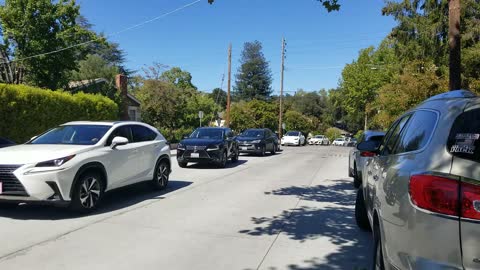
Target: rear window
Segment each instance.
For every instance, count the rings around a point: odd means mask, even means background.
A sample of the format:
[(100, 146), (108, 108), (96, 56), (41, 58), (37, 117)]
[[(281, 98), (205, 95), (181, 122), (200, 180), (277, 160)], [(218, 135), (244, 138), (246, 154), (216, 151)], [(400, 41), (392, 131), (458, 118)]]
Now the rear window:
[(467, 111), (461, 114), (455, 121), (450, 132), (447, 144), (448, 150), (454, 156), (479, 162), (480, 160), (480, 109), (475, 109), (473, 110)]
[(397, 148), (394, 153), (401, 153), (410, 152), (414, 151), (419, 150), (426, 146), (434, 130), (437, 119), (437, 114), (433, 112), (429, 111), (417, 111), (413, 116), (410, 121), (404, 133), (399, 141)]

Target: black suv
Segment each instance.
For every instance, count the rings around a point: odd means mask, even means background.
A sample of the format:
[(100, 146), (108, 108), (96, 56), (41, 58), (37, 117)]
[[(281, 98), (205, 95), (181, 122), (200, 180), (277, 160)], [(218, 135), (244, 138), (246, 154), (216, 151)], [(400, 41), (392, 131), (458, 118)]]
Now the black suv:
[(228, 128), (219, 128), (207, 127), (205, 128), (198, 128), (188, 137), (183, 140), (178, 144), (177, 151), (177, 160), (180, 167), (185, 168), (189, 162), (202, 163), (213, 163), (222, 168), (226, 167), (226, 163), (229, 158), (233, 162), (238, 161), (239, 152), (238, 145), (234, 138), (235, 138), (234, 133)]
[(266, 152), (270, 152), (272, 155), (276, 154), (278, 147), (278, 137), (269, 129), (264, 128), (262, 129), (247, 129), (236, 138), (239, 146), (240, 153), (253, 153), (265, 156)]

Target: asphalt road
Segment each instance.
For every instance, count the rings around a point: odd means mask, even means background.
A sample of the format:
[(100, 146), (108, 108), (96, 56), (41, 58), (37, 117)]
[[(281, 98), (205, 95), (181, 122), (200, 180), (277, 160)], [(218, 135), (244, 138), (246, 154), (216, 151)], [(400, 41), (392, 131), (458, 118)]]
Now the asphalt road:
[(0, 215), (0, 270), (111, 269), (153, 269), (269, 269), (368, 269), (370, 265), (371, 235), (361, 231), (355, 226), (353, 205), (355, 197), (351, 179), (347, 177), (348, 148), (307, 146), (303, 147), (287, 147), (278, 155), (263, 157), (241, 156), (240, 161), (224, 169), (215, 169), (204, 166), (192, 166), (182, 170), (175, 164), (169, 188), (163, 192), (151, 192), (147, 185), (138, 185), (108, 194), (103, 206), (98, 213), (85, 217), (78, 217), (62, 209), (40, 206), (21, 206), (14, 210), (1, 210)]

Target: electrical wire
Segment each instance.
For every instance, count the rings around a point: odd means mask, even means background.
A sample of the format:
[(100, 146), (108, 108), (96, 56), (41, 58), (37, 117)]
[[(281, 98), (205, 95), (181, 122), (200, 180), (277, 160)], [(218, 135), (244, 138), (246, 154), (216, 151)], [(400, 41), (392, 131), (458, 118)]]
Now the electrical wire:
[[(195, 1), (177, 8), (173, 10), (137, 24), (126, 28), (106, 36), (106, 37), (110, 37), (115, 36), (130, 30), (134, 29), (163, 18), (175, 13), (194, 5), (202, 1), (203, 0), (197, 0)], [(29, 59), (53, 54), (57, 53), (77, 47), (92, 43), (104, 38), (105, 37), (100, 37), (84, 42), (73, 45), (63, 48), (48, 52), (30, 56), (19, 59), (9, 60), (0, 64), (5, 64), (15, 62), (17, 62)]]

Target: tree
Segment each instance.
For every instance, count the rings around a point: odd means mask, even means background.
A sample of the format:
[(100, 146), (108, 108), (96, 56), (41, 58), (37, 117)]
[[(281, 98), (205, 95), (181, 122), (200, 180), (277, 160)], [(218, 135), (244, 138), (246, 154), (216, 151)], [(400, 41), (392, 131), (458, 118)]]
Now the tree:
[(174, 67), (162, 73), (159, 79), (163, 81), (171, 83), (181, 88), (182, 89), (198, 89), (192, 83), (192, 76), (189, 72), (185, 71), (178, 67)]
[(276, 130), (278, 126), (278, 107), (276, 104), (259, 100), (254, 100), (247, 102), (243, 101), (237, 102), (232, 104), (230, 116), (231, 116), (231, 122), (230, 127), (237, 131), (242, 131), (248, 128), (255, 127), (260, 127), (269, 128), (272, 130)]
[[(76, 21), (79, 15), (79, 7), (74, 0), (61, 0), (57, 1), (45, 0), (7, 0), (4, 5), (0, 7), (0, 19), (2, 24), (3, 48), (4, 60), (15, 60), (26, 69), (25, 80), (31, 85), (53, 89), (57, 89), (67, 85), (69, 73), (77, 68), (76, 59), (82, 48), (78, 47), (66, 48), (79, 43), (83, 40), (90, 40), (95, 38), (94, 33), (78, 25)], [(54, 51), (56, 53), (48, 53)]]
[[(338, 11), (340, 8), (341, 7), (337, 0), (316, 0), (321, 3), (326, 8), (328, 12), (334, 11)], [(208, 0), (208, 3), (213, 4), (214, 2), (214, 0)]]
[(211, 98), (222, 108), (226, 108), (227, 102), (227, 93), (223, 90), (220, 88), (215, 88), (210, 95)]
[(262, 45), (259, 41), (245, 42), (240, 62), (241, 66), (240, 66), (236, 75), (236, 85), (234, 88), (236, 98), (244, 100), (252, 100), (254, 99), (267, 100), (270, 96), (272, 92), (271, 85), (272, 81), (272, 77), (268, 62), (266, 60), (262, 52)]
[(285, 113), (284, 118), (284, 122), (286, 125), (286, 129), (289, 130), (293, 130), (300, 131), (305, 134), (309, 133), (315, 129), (314, 120), (304, 115), (299, 112), (290, 110)]

